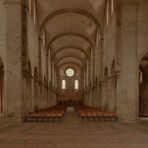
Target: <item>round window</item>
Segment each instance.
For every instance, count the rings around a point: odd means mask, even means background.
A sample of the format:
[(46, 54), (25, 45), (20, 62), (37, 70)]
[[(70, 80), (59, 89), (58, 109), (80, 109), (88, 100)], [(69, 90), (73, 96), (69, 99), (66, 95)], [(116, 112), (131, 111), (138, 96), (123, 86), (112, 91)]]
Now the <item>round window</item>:
[(69, 67), (66, 71), (66, 75), (69, 77), (70, 77), (74, 76), (74, 72), (75, 74), (74, 69), (70, 68)]

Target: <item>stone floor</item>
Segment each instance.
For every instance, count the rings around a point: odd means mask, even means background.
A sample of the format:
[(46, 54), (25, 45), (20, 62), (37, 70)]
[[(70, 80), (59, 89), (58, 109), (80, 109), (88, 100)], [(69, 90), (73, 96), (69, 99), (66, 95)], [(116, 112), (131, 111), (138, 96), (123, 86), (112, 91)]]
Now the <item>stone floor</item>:
[(148, 122), (144, 122), (132, 124), (124, 124), (116, 122), (105, 122), (87, 121), (83, 121), (71, 110), (66, 113), (63, 121), (59, 122), (41, 123), (34, 123), (16, 124), (0, 130), (0, 148), (148, 148)]

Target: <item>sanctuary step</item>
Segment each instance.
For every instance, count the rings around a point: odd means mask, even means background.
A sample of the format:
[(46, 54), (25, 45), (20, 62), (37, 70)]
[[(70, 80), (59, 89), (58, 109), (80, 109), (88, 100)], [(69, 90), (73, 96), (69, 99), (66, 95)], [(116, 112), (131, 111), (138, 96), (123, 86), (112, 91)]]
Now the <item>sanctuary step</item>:
[(60, 121), (63, 117), (65, 113), (67, 107), (65, 106), (57, 105), (55, 106), (49, 107), (45, 109), (39, 110), (33, 112), (27, 113), (24, 119), (24, 122), (43, 122), (56, 121)]
[(118, 119), (116, 114), (111, 112), (103, 111), (100, 109), (87, 106), (79, 105), (80, 106), (75, 106), (75, 110), (82, 119), (101, 121), (117, 121), (117, 119)]

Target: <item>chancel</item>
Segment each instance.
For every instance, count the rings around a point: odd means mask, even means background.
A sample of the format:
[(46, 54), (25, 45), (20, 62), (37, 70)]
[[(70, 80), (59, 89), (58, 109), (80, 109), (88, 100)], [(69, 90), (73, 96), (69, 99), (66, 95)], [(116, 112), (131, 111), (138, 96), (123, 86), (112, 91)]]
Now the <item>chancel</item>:
[(41, 148), (94, 148), (111, 148), (144, 148), (148, 147), (148, 42), (148, 0), (0, 0), (0, 148), (34, 148), (32, 147)]

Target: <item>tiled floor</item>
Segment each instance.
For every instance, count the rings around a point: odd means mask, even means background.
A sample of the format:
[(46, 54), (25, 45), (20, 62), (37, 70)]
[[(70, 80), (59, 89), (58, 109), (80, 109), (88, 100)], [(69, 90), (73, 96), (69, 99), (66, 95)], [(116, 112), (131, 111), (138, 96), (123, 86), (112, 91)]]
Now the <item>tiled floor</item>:
[(123, 124), (116, 122), (104, 122), (86, 121), (82, 121), (72, 110), (67, 112), (65, 116), (63, 121), (59, 122), (41, 123), (34, 123), (16, 124), (15, 126), (11, 126), (0, 131), (0, 148), (148, 148), (148, 122), (137, 123), (133, 124)]

